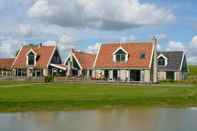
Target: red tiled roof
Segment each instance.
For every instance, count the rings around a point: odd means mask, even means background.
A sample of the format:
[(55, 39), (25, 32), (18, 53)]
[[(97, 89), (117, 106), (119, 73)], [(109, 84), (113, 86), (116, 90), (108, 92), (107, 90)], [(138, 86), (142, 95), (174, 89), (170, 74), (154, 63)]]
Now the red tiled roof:
[[(129, 42), (127, 43), (117, 43), (105, 44), (101, 45), (99, 53), (96, 59), (95, 68), (151, 68), (149, 67), (152, 57), (152, 53), (154, 46), (154, 44), (150, 42), (138, 43), (136, 42), (135, 44), (134, 42), (130, 43)], [(128, 61), (124, 63), (118, 63), (113, 61), (113, 52), (117, 50), (120, 46), (121, 47), (128, 52), (129, 58), (128, 56)], [(140, 59), (140, 55), (143, 53), (145, 53), (145, 59)]]
[(35, 67), (40, 68), (47, 68), (47, 67), (52, 55), (53, 55), (54, 51), (54, 48), (55, 50), (56, 46), (38, 46), (32, 47), (28, 46), (24, 46), (20, 51), (15, 60), (13, 66), (13, 68), (25, 68), (26, 66), (26, 56), (29, 50), (30, 52), (31, 48), (38, 56), (38, 60), (36, 60), (36, 64)]
[(11, 67), (14, 61), (14, 58), (3, 58), (1, 59), (0, 60), (0, 69), (11, 69)]
[(93, 64), (96, 56), (95, 54), (87, 53), (78, 51), (74, 51), (74, 49), (72, 52), (75, 56), (82, 67), (84, 69), (92, 69), (93, 68)]

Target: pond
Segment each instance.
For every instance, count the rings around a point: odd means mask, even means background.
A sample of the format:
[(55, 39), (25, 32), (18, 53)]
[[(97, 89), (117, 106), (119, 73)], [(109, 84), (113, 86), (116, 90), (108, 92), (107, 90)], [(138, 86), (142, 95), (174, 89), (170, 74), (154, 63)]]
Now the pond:
[(70, 131), (197, 131), (197, 108), (158, 108), (136, 107), (131, 108), (118, 108), (106, 109), (84, 110), (71, 111), (45, 112), (46, 111), (40, 112), (34, 112), (12, 113), (0, 113), (0, 131), (63, 131), (61, 130)]

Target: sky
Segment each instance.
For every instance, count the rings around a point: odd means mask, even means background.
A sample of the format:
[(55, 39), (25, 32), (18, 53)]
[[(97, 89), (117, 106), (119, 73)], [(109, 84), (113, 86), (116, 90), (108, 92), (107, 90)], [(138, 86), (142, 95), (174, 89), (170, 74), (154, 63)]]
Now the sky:
[(197, 64), (197, 8), (196, 10), (197, 0), (125, 0), (0, 0), (0, 15), (1, 19), (0, 30), (0, 58), (11, 57), (15, 57), (16, 51), (26, 44), (30, 43), (37, 44), (42, 43), (48, 45), (57, 45), (63, 59), (65, 58), (71, 48), (73, 48), (84, 51), (92, 52), (96, 52), (101, 43), (132, 41), (150, 41), (155, 35), (158, 40), (158, 50), (166, 51), (172, 51), (176, 50), (180, 51), (184, 51), (187, 56), (187, 59), (190, 64)]

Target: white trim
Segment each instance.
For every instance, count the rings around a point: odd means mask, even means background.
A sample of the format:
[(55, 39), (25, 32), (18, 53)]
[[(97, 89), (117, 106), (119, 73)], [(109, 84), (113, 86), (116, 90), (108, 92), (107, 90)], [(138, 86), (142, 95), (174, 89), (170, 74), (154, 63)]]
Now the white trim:
[(81, 71), (83, 69), (80, 63), (74, 53), (72, 51), (72, 55), (75, 59), (77, 63), (80, 67)]
[(161, 56), (162, 57), (165, 59), (165, 65), (163, 66), (167, 66), (168, 64), (168, 59), (165, 55), (161, 54), (157, 57), (158, 60)]
[(95, 68), (95, 65), (98, 58), (98, 56), (100, 52), (101, 46), (103, 46), (103, 44), (101, 44), (98, 51), (97, 50), (97, 55), (96, 56), (93, 64), (93, 68)]
[(123, 53), (124, 51), (127, 55), (129, 53), (120, 45), (113, 53), (113, 55), (117, 53), (119, 50), (123, 50)]
[(31, 54), (31, 52), (35, 55), (34, 58), (34, 67), (36, 64), (37, 53), (31, 48), (26, 54), (26, 65), (29, 66), (33, 66), (28, 64), (30, 63), (28, 63), (29, 59), (28, 56), (30, 52)]
[(17, 60), (20, 53), (23, 48), (24, 47), (21, 47), (16, 57), (15, 58), (13, 63), (12, 64), (11, 68), (13, 68), (14, 64), (15, 66), (16, 60)]
[(64, 66), (68, 60), (72, 55), (71, 51), (66, 58), (64, 62)]
[(123, 62), (127, 62), (128, 60), (128, 53), (125, 49), (121, 47), (121, 45), (111, 54), (113, 55), (112, 58), (114, 62), (118, 62), (116, 60), (116, 53), (120, 50), (121, 50), (125, 53), (126, 53), (125, 57), (125, 61)]
[(155, 48), (155, 44), (152, 43), (153, 48), (152, 46), (152, 48), (151, 57), (149, 65), (149, 68), (151, 68), (152, 64), (153, 60), (152, 62), (154, 55), (154, 51), (156, 47)]
[(180, 71), (181, 71), (183, 65), (184, 57), (185, 59), (185, 54), (183, 53), (181, 62)]
[(36, 55), (38, 54), (31, 48), (26, 54), (26, 56), (31, 52), (35, 54)]
[(53, 56), (57, 48), (57, 46), (55, 45), (52, 53), (50, 57), (48, 62), (47, 67), (48, 69), (48, 67), (51, 62)]
[(178, 80), (177, 79), (176, 75), (177, 75), (175, 70), (174, 75), (174, 81)]
[(67, 68), (66, 67), (62, 67), (56, 64), (51, 64), (49, 65), (63, 70), (67, 70)]

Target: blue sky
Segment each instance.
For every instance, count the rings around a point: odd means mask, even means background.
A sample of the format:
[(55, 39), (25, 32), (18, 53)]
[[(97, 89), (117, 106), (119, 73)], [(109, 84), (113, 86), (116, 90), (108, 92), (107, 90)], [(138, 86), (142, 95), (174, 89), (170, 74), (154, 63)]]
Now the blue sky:
[(17, 49), (18, 49), (23, 45), (29, 43), (34, 43), (57, 44), (63, 57), (65, 57), (70, 48), (75, 48), (86, 51), (95, 52), (101, 43), (115, 41), (145, 41), (150, 40), (155, 35), (159, 40), (159, 50), (183, 50), (187, 54), (189, 63), (197, 64), (197, 8), (196, 10), (197, 1), (193, 0), (163, 0), (165, 1), (157, 0), (78, 0), (55, 0), (0, 0), (0, 14), (1, 18), (0, 31), (0, 57), (13, 57)]

